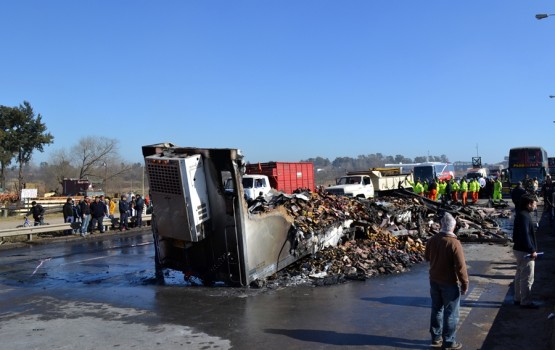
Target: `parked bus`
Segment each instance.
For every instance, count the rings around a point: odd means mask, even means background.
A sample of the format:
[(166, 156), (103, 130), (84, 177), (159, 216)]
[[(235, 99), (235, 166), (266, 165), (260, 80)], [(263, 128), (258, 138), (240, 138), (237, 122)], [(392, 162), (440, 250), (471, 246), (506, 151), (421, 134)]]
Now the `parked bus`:
[(547, 152), (541, 147), (536, 146), (534, 147), (523, 147), (511, 148), (509, 152), (508, 172), (511, 189), (514, 188), (519, 181), (524, 181), (527, 175), (531, 179), (536, 178), (540, 184), (544, 181), (546, 175), (549, 174), (549, 166)]
[(414, 166), (413, 171), (413, 176), (415, 180), (419, 178), (422, 182), (426, 180), (429, 182), (433, 179), (444, 180), (448, 180), (454, 178), (454, 167), (452, 163), (434, 162), (426, 162)]
[(548, 157), (549, 174), (550, 174), (552, 178), (555, 176), (555, 157)]

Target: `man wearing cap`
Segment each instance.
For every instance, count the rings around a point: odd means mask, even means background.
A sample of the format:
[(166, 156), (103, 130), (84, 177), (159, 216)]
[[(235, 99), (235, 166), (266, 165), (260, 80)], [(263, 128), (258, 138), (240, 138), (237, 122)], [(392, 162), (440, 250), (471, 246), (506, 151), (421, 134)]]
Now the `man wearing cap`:
[(425, 260), (430, 263), (429, 273), (430, 287), (430, 293), (432, 301), (430, 327), (432, 339), (431, 347), (447, 349), (461, 349), (463, 344), (456, 342), (456, 329), (459, 318), (460, 299), (461, 295), (467, 293), (469, 281), (463, 249), (461, 244), (454, 233), (456, 222), (455, 218), (449, 213), (445, 213), (441, 220), (441, 227), (440, 232), (427, 241), (425, 252)]

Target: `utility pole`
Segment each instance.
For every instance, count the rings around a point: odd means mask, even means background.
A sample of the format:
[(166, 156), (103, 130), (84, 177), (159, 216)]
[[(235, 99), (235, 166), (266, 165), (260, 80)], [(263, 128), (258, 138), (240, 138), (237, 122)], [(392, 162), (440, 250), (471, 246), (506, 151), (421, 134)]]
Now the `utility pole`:
[(103, 188), (104, 186), (104, 192), (106, 196), (108, 192), (107, 187), (107, 163), (105, 162), (103, 162), (104, 170), (105, 168), (104, 175), (104, 183)]

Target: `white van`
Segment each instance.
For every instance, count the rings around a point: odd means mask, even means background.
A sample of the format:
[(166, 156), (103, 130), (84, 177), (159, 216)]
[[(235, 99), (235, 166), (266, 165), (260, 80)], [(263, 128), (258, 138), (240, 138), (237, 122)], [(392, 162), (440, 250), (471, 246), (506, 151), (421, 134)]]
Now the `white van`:
[(488, 175), (488, 170), (485, 168), (472, 168), (467, 170), (466, 178), (468, 179), (477, 178), (482, 178), (486, 179)]

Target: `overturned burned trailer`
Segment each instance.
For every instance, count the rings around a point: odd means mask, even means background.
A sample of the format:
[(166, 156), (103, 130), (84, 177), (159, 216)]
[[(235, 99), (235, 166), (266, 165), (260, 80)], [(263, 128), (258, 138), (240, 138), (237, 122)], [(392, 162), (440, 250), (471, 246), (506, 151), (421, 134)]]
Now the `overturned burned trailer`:
[[(167, 268), (183, 271), (186, 276), (193, 275), (201, 278), (206, 284), (222, 281), (229, 284), (245, 286), (271, 275), (307, 255), (330, 245), (336, 245), (343, 234), (349, 230), (349, 219), (331, 223), (319, 232), (305, 232), (294, 224), (294, 219), (282, 208), (265, 213), (252, 213), (243, 195), (242, 178), (246, 165), (239, 149), (208, 149), (181, 147), (168, 143), (142, 146), (154, 208), (152, 216), (152, 225), (155, 247), (155, 259), (157, 268)], [(234, 192), (224, 191), (223, 178), (230, 175), (234, 184)]]

